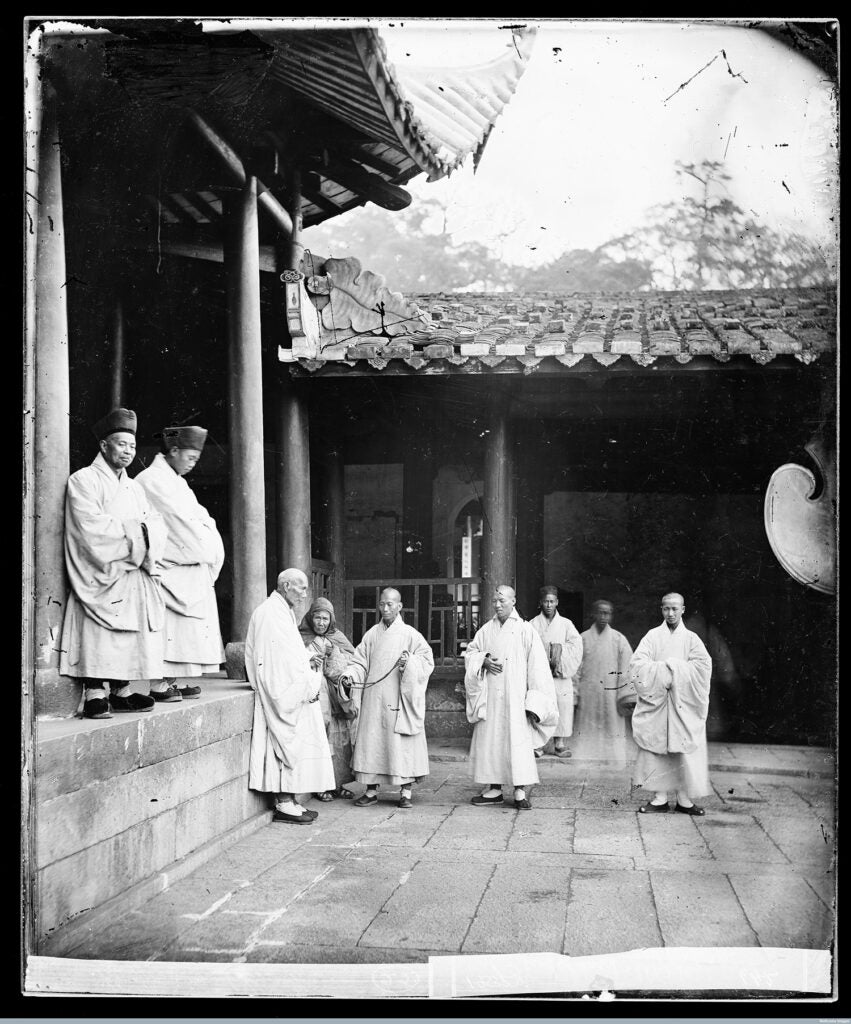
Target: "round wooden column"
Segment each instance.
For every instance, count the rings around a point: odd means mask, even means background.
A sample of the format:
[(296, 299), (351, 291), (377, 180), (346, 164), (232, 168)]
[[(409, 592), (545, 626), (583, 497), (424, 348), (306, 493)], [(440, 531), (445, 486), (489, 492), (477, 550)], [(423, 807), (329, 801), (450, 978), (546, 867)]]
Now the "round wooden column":
[(484, 468), (482, 571), (483, 580), (482, 619), (488, 618), (494, 589), (502, 583), (515, 587), (516, 544), (515, 529), (515, 484), (509, 415), (509, 397), (499, 394), (492, 399), (489, 431), (487, 435)]
[(39, 715), (72, 715), (76, 709), (80, 690), (61, 679), (58, 672), (60, 640), (67, 588), (64, 555), (64, 504), (70, 457), (69, 423), (70, 409), (66, 269), (60, 151), (55, 94), (49, 85), (43, 91), (37, 167), (38, 194), (35, 253), (34, 318), (35, 335), (33, 359), (32, 418), (32, 473), (34, 573), (31, 592), (24, 597), (34, 603), (35, 674), (36, 710)]
[(279, 570), (292, 567), (300, 569), (310, 578), (312, 559), (310, 488), (310, 465), (308, 413), (306, 395), (301, 387), (284, 374), (279, 387), (277, 417), (277, 547)]
[(262, 368), (261, 353), (260, 276), (256, 178), (250, 177), (244, 188), (226, 201), (225, 264), (227, 286), (229, 378), (229, 445), (230, 527), (232, 542), (233, 600), (231, 618), (231, 641), (243, 641), (252, 611), (267, 597)]

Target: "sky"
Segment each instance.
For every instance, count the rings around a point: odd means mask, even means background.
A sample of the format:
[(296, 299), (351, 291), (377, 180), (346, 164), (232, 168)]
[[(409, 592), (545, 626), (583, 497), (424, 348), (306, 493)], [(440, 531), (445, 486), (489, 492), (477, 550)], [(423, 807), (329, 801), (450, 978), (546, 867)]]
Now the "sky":
[[(449, 204), (448, 226), (456, 241), (480, 240), (510, 262), (532, 265), (553, 259), (568, 248), (592, 248), (638, 225), (649, 206), (676, 198), (675, 161), (721, 160), (732, 177), (729, 197), (768, 226), (796, 231), (826, 247), (833, 242), (837, 197), (835, 86), (819, 68), (766, 34), (740, 24), (645, 21), (632, 22), (553, 19), (531, 23), (538, 29), (531, 58), (516, 90), (494, 128), (474, 177), (471, 161), (446, 179), (429, 183), (422, 174), (407, 185), (415, 200), (431, 196)], [(406, 64), (457, 66), (491, 58), (512, 44), (497, 20), (369, 20), (380, 26), (390, 59), (399, 70)]]

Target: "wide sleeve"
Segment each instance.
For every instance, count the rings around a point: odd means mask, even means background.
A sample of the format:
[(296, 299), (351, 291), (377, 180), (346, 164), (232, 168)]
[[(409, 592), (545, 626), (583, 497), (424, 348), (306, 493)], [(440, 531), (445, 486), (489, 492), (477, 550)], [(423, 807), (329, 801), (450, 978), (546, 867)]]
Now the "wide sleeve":
[(466, 697), (466, 715), (469, 723), (473, 724), (486, 719), (487, 689), (486, 676), (483, 665), (485, 654), (483, 633), (484, 627), (477, 631), (473, 639), (464, 651), (465, 670), (464, 685)]
[(629, 663), (629, 677), (640, 699), (655, 705), (663, 703), (667, 700), (667, 694), (672, 682), (672, 673), (666, 662), (655, 660), (655, 647), (651, 634), (647, 634), (639, 644)]
[(686, 707), (695, 715), (699, 714), (705, 719), (707, 713), (712, 669), (712, 661), (702, 641), (697, 635), (692, 633), (689, 638), (690, 644), (687, 660), (672, 658), (668, 660), (668, 665), (672, 672), (673, 679), (671, 689), (676, 702)]
[(561, 646), (561, 653), (558, 668), (558, 675), (565, 679), (572, 679), (578, 671), (582, 660), (583, 648), (583, 642), (580, 634), (571, 621), (565, 619), (564, 639)]
[(529, 723), (535, 735), (535, 745), (536, 749), (544, 746), (554, 734), (558, 724), (559, 716), (556, 692), (546, 652), (540, 636), (531, 626), (524, 630), (524, 644), (526, 648), (526, 688), (525, 709), (532, 712), (539, 720)]
[(398, 712), (394, 732), (404, 735), (416, 735), (423, 731), (426, 706), (426, 692), (428, 680), (434, 668), (434, 661), (431, 649), (423, 636), (411, 627), (409, 631), (409, 657), (400, 677), (400, 707)]
[(282, 614), (264, 604), (253, 612), (246, 637), (245, 664), (249, 682), (258, 695), (276, 754), (288, 768), (292, 766), (286, 750), (291, 746), (303, 707), (318, 695), (317, 674), (310, 669), (309, 657), (297, 632), (287, 630)]
[(72, 576), (76, 573), (86, 576), (93, 571), (101, 583), (106, 583), (119, 572), (140, 567), (147, 554), (147, 546), (140, 518), (121, 518), (103, 510), (101, 489), (94, 474), (88, 471), (72, 475), (67, 484), (65, 509), (66, 515), (66, 554)]
[(361, 642), (348, 657), (345, 667), (340, 676), (345, 677), (349, 683), (359, 687), (363, 685), (366, 680), (369, 664), (370, 631), (368, 631)]

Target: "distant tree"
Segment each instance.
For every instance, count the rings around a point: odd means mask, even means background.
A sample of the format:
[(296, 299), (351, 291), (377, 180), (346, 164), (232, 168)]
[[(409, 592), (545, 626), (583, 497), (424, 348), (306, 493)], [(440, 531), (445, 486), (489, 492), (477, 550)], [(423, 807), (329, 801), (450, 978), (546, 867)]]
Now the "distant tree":
[(447, 208), (436, 199), (425, 199), (400, 212), (391, 213), (372, 206), (357, 210), (305, 231), (303, 240), (308, 248), (323, 256), (356, 256), (365, 268), (384, 275), (390, 288), (408, 295), (476, 288), (483, 291), (503, 290), (511, 278), (511, 269), (479, 242), (456, 244), (447, 228)]
[(650, 288), (652, 284), (653, 273), (649, 259), (626, 256), (618, 259), (607, 253), (605, 245), (593, 250), (580, 249), (567, 251), (553, 261), (535, 268), (516, 269), (515, 288), (526, 290), (569, 291), (632, 291)]
[(705, 160), (698, 164), (677, 162), (677, 178), (683, 190), (681, 198), (652, 207), (647, 213), (644, 225), (601, 246), (602, 253), (642, 262), (650, 267), (653, 287), (679, 289), (791, 287), (834, 284), (834, 276), (824, 255), (816, 245), (798, 234), (776, 230), (760, 224), (729, 199), (727, 184), (731, 179), (720, 162)]

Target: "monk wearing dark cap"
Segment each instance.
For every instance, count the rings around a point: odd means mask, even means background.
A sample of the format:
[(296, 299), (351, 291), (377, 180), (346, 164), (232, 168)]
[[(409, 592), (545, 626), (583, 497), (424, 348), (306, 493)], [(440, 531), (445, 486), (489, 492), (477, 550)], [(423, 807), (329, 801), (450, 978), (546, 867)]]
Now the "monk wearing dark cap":
[(179, 687), (177, 680), (218, 671), (224, 657), (214, 585), (224, 562), (224, 546), (214, 520), (200, 503), (184, 478), (198, 463), (206, 441), (207, 430), (198, 426), (165, 427), (161, 435), (161, 451), (135, 479), (144, 489), (152, 507), (161, 514), (168, 530), (168, 537), (163, 558), (162, 586), (166, 609), (163, 661), (151, 685), (151, 695), (157, 702), (173, 702), (199, 697), (202, 688), (189, 684)]
[(156, 678), (161, 673), (165, 607), (159, 578), (166, 539), (166, 528), (161, 515), (152, 508), (143, 489), (127, 476), (127, 468), (135, 457), (137, 420), (134, 411), (117, 407), (92, 428), (101, 450), (91, 465), (72, 474), (67, 483), (65, 514), (65, 550), (70, 589), (66, 606), (60, 646), (60, 673), (81, 680), (84, 688), (83, 716), (94, 719), (111, 718), (111, 712), (151, 712), (155, 701), (149, 696), (131, 692), (129, 681)]

